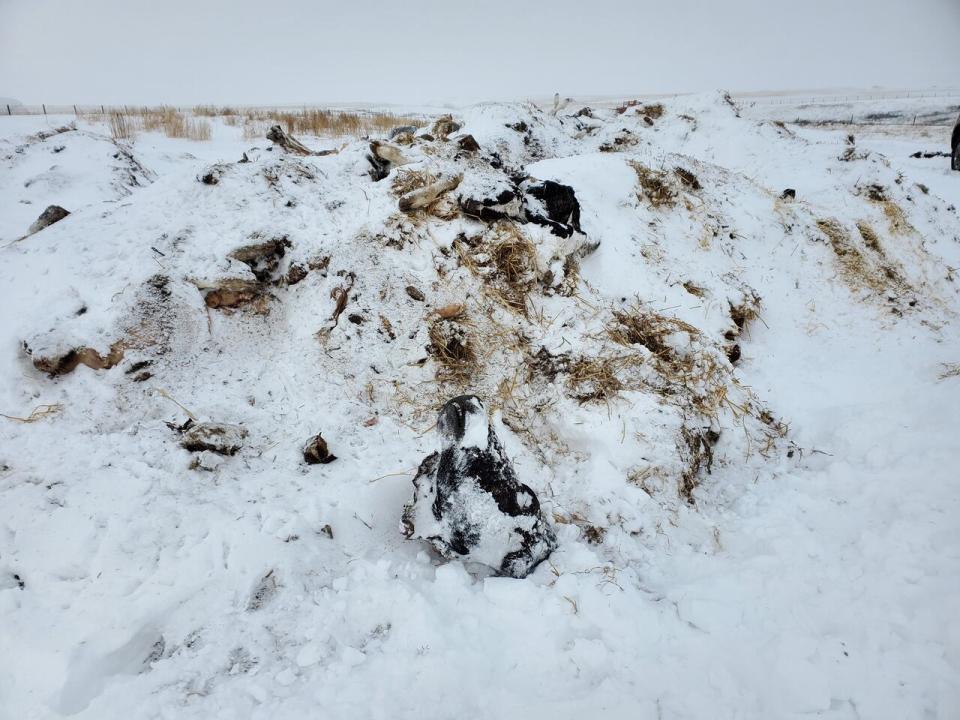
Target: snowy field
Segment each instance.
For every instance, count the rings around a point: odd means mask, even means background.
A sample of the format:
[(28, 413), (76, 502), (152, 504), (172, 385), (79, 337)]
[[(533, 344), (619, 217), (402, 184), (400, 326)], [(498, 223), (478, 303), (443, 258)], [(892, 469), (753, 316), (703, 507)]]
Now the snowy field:
[[(481, 104), (452, 112), (459, 129), (426, 127), (389, 147), (402, 156), (379, 182), (370, 177), (367, 139), (298, 137), (310, 149), (340, 149), (332, 155), (294, 155), (214, 118), (210, 141), (192, 141), (145, 132), (114, 142), (106, 124), (70, 118), (0, 116), (0, 718), (352, 718), (951, 719), (960, 717), (960, 180), (945, 158), (911, 158), (916, 151), (947, 151), (951, 127), (822, 128), (776, 123), (777, 115), (708, 95), (670, 99), (655, 107), (542, 110), (526, 104)], [(416, 467), (437, 446), (436, 413), (444, 401), (465, 391), (480, 395), (521, 482), (536, 491), (559, 545), (527, 578), (505, 578), (439, 555), (398, 528)], [(524, 177), (572, 186), (580, 207), (580, 230), (565, 238), (497, 203), (506, 189), (533, 208)], [(185, 450), (180, 429), (190, 419), (239, 425), (236, 454)], [(455, 183), (425, 208), (400, 211), (398, 198), (426, 181)], [(321, 431), (336, 461), (306, 465), (302, 447)], [(52, 203), (72, 214), (32, 235), (27, 228)], [(897, 100), (896, 113), (931, 113), (930, 100)], [(452, 332), (470, 352), (452, 359), (440, 346)], [(247, 263), (251, 246), (276, 250)]]

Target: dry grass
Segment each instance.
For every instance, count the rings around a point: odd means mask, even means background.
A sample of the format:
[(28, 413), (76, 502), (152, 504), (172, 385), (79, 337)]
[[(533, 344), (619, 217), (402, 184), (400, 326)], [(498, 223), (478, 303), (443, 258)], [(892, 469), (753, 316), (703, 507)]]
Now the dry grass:
[(522, 315), (527, 316), (529, 295), (538, 285), (537, 257), (535, 245), (519, 229), (513, 222), (499, 221), (488, 229), (484, 236), (469, 238), (462, 236), (453, 243), (463, 265), (475, 275), (485, 281), (483, 287), (485, 293), (491, 296), (510, 309)]
[(134, 137), (134, 132), (133, 123), (128, 120), (127, 116), (118, 113), (114, 113), (109, 116), (109, 124), (111, 133), (111, 137), (115, 140), (125, 140)]
[(58, 414), (63, 410), (63, 404), (46, 404), (40, 405), (33, 409), (27, 417), (12, 416), (6, 414), (0, 413), (0, 417), (26, 424), (30, 424), (38, 421), (46, 417)]
[(391, 187), (392, 192), (398, 197), (427, 186), (437, 181), (437, 177), (426, 170), (416, 170), (399, 168), (394, 175)]
[(887, 200), (882, 203), (883, 212), (888, 221), (890, 233), (896, 235), (906, 234), (914, 231), (914, 229), (907, 219), (901, 207), (891, 200)]
[(606, 326), (607, 335), (615, 342), (624, 346), (633, 346), (640, 345), (648, 349), (657, 359), (675, 365), (683, 362), (676, 350), (667, 340), (674, 333), (686, 333), (689, 339), (699, 338), (700, 334), (696, 328), (678, 319), (660, 314), (636, 304), (625, 310), (614, 310), (612, 319)]
[(746, 329), (752, 322), (760, 317), (760, 297), (754, 293), (750, 293), (744, 300), (736, 304), (730, 303), (730, 316), (736, 326), (738, 334)]
[(153, 132), (163, 132), (167, 137), (188, 139), (198, 141), (209, 140), (211, 136), (211, 127), (208, 121), (187, 115), (169, 107), (160, 107), (154, 108), (142, 107), (140, 108), (127, 108), (122, 111), (110, 112), (108, 121), (113, 139), (131, 139), (138, 131)]
[(653, 170), (636, 161), (629, 161), (629, 163), (636, 173), (642, 192), (637, 198), (645, 197), (647, 201), (653, 208), (672, 207), (675, 203), (677, 193), (667, 172), (660, 170)]
[(818, 228), (826, 237), (836, 257), (842, 277), (852, 289), (867, 288), (878, 293), (882, 293), (892, 288), (904, 289), (901, 275), (886, 259), (879, 244), (876, 234), (864, 222), (857, 225), (866, 246), (878, 256), (874, 259), (868, 258), (852, 239), (846, 229), (838, 221), (831, 219), (820, 219), (816, 224)]
[(478, 360), (474, 340), (467, 326), (467, 319), (462, 315), (455, 319), (439, 318), (431, 324), (428, 334), (431, 342), (430, 351), (438, 364), (437, 377), (438, 382), (462, 383), (469, 380), (478, 369)]
[(630, 108), (637, 108), (636, 114), (648, 117), (654, 120), (661, 118), (665, 111), (663, 104), (657, 103), (642, 105), (640, 100), (627, 100), (615, 108), (616, 114), (623, 114)]
[(679, 166), (678, 166), (673, 169), (675, 174), (684, 186), (692, 190), (699, 190), (703, 188), (696, 175), (691, 171)]
[(375, 112), (354, 112), (314, 109), (304, 109), (295, 111), (262, 110), (250, 109), (243, 111), (245, 135), (249, 134), (254, 137), (261, 137), (271, 125), (278, 124), (291, 134), (331, 137), (365, 137), (376, 134), (385, 134), (395, 127), (403, 125), (423, 126), (427, 123), (423, 118)]
[(581, 403), (596, 401), (609, 402), (621, 391), (627, 389), (620, 377), (620, 372), (628, 365), (637, 363), (637, 358), (608, 356), (591, 358), (582, 357), (572, 361), (569, 366), (566, 383), (568, 389), (572, 397)]
[(221, 118), (226, 125), (242, 128), (245, 140), (262, 139), (271, 125), (281, 125), (288, 133), (330, 137), (354, 136), (359, 137), (385, 133), (399, 125), (425, 126), (426, 122), (423, 118), (393, 115), (389, 113), (339, 111), (307, 108), (290, 111), (271, 109), (221, 107), (210, 105), (199, 105), (187, 111), (165, 106), (146, 106), (111, 108), (102, 113), (91, 113), (90, 119), (103, 119), (110, 123), (112, 135), (117, 139), (129, 139), (139, 131), (162, 131), (169, 137), (196, 140), (210, 139), (211, 126), (206, 118)]

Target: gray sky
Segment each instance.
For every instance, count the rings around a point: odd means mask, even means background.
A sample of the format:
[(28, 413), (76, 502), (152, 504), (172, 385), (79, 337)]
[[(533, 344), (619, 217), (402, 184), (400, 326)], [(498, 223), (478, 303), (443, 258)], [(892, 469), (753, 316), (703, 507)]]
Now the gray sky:
[(698, 91), (716, 89), (747, 90), (855, 87), (917, 88), (960, 85), (960, 0), (552, 0), (485, 0), (463, 4), (452, 0), (397, 0), (393, 2), (273, 0), (0, 0), (0, 94), (25, 102), (131, 104), (370, 102), (432, 103), (527, 97), (609, 95)]

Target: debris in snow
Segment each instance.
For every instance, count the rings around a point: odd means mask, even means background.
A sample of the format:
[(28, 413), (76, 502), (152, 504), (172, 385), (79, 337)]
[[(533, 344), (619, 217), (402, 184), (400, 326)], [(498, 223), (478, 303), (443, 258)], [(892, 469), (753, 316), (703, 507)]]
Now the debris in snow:
[(277, 576), (275, 570), (271, 569), (263, 576), (258, 581), (251, 594), (246, 607), (247, 611), (256, 611), (262, 609), (276, 594), (278, 590)]
[(462, 136), (457, 139), (457, 145), (461, 151), (472, 153), (480, 151), (480, 146), (472, 135), (467, 134)]
[(336, 456), (329, 452), (328, 446), (322, 435), (318, 433), (306, 445), (303, 450), (303, 458), (309, 464), (327, 464), (337, 459)]
[(540, 182), (526, 182), (522, 187), (525, 193), (540, 202), (538, 207), (532, 203), (527, 203), (525, 215), (528, 221), (550, 227), (553, 233), (563, 238), (570, 237), (574, 232), (583, 233), (580, 224), (580, 206), (572, 187), (548, 180)]
[(231, 252), (228, 256), (247, 265), (260, 283), (276, 281), (280, 260), (284, 257), (286, 250), (292, 246), (286, 235), (263, 242), (243, 246)]
[(183, 433), (180, 443), (182, 447), (192, 452), (208, 451), (222, 455), (233, 455), (242, 447), (243, 441), (248, 433), (243, 426), (212, 422), (204, 422), (190, 425)]
[(514, 470), (487, 418), (485, 409), (477, 396), (457, 396), (445, 404), (438, 417), (437, 426), (442, 448), (424, 459), (414, 480), (414, 498), (404, 509), (400, 530), (408, 537), (427, 540), (444, 558), (457, 558), (487, 566), (506, 576), (524, 578), (557, 547), (555, 532), (541, 511), (539, 500), (531, 488), (517, 480)]
[(465, 380), (471, 376), (477, 364), (477, 357), (472, 338), (465, 325), (456, 319), (447, 319), (441, 317), (430, 326), (429, 333), (430, 343), (428, 350), (438, 362), (437, 378), (452, 380)]
[(796, 190), (792, 188), (787, 188), (783, 190), (780, 196), (781, 199), (786, 200), (794, 200), (796, 197)]
[(312, 151), (291, 135), (283, 130), (279, 125), (274, 125), (268, 131), (266, 138), (286, 151), (296, 155), (304, 155), (323, 156), (337, 153), (337, 150)]
[(392, 128), (389, 134), (389, 139), (394, 139), (401, 135), (414, 135), (418, 129), (415, 125), (403, 125)]
[(629, 163), (636, 173), (642, 192), (637, 199), (645, 198), (652, 208), (671, 208), (675, 203), (677, 192), (667, 173), (662, 170), (655, 170), (647, 167), (638, 161), (631, 160)]
[(960, 171), (960, 117), (959, 115), (957, 121), (953, 129), (951, 137), (951, 153), (952, 157), (951, 168), (955, 171)]
[(53, 377), (70, 373), (80, 365), (84, 365), (95, 370), (108, 369), (113, 367), (123, 359), (125, 348), (123, 341), (117, 341), (110, 346), (109, 351), (103, 354), (94, 348), (84, 346), (74, 347), (59, 351), (52, 348), (48, 351), (34, 349), (27, 343), (23, 342), (23, 348), (27, 355), (31, 357), (33, 365), (39, 370)]
[(32, 235), (49, 226), (58, 222), (68, 216), (70, 212), (63, 208), (57, 205), (51, 205), (46, 208), (32, 225), (28, 229), (28, 235)]
[(453, 120), (452, 116), (448, 115), (444, 115), (437, 119), (434, 123), (431, 130), (431, 134), (439, 140), (446, 140), (447, 136), (461, 129), (461, 125)]
[(439, 179), (425, 186), (402, 195), (399, 200), (399, 209), (404, 212), (409, 212), (426, 207), (435, 201), (440, 195), (456, 188), (463, 178), (463, 174), (454, 174), (440, 177)]

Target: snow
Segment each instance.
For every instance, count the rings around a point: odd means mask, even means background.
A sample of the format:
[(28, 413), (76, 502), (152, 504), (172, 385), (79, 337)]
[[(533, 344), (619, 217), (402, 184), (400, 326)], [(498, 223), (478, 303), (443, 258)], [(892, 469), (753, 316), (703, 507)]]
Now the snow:
[[(398, 216), (390, 178), (375, 184), (365, 175), (365, 142), (351, 142), (338, 155), (290, 160), (215, 120), (212, 141), (195, 142), (142, 134), (128, 146), (137, 171), (96, 123), (38, 141), (30, 135), (71, 118), (0, 117), (0, 413), (25, 418), (37, 405), (60, 404), (59, 411), (30, 423), (0, 420), (0, 718), (518, 717), (952, 718), (960, 714), (960, 474), (956, 469), (960, 379), (944, 369), (959, 360), (960, 173), (949, 172), (949, 159), (910, 159), (914, 150), (946, 147), (951, 127), (855, 129), (857, 160), (842, 161), (848, 128), (778, 127), (754, 107), (737, 114), (717, 95), (674, 98), (651, 127), (636, 113), (597, 109), (592, 118), (555, 117), (527, 105), (485, 104), (455, 111), (464, 131), (528, 176), (569, 184), (577, 191), (584, 234), (601, 246), (582, 261), (576, 295), (532, 293), (530, 318), (519, 317), (486, 296), (480, 280), (456, 263), (453, 238), (484, 227), (468, 219), (414, 221)], [(533, 487), (557, 532), (559, 548), (526, 580), (494, 577), (442, 559), (396, 530), (416, 466), (434, 448), (436, 408), (454, 393), (436, 383), (425, 330), (433, 311), (455, 302), (467, 303), (485, 366), (475, 383), (520, 481)], [(676, 489), (687, 463), (676, 438), (692, 420), (649, 387), (661, 381), (647, 347), (619, 348), (646, 358), (609, 402), (576, 402), (562, 379), (518, 381), (513, 404), (492, 401), (518, 365), (510, 337), (526, 332), (533, 352), (600, 354), (608, 311), (638, 303), (698, 329), (664, 336), (676, 356), (716, 360), (729, 403), (767, 409), (790, 428), (763, 452), (764, 425), (723, 406), (711, 427), (720, 431), (710, 474), (701, 469), (691, 505)], [(257, 236), (292, 241), (282, 265), (331, 257), (296, 286), (270, 288), (269, 314), (208, 310), (197, 287), (250, 272), (227, 255)], [(49, 377), (32, 367), (21, 343), (39, 353), (85, 345), (104, 353), (119, 338), (133, 338), (119, 367)], [(246, 433), (240, 452), (189, 468), (193, 455), (178, 445), (185, 409), (202, 421), (241, 426)], [(852, 281), (815, 222), (836, 219), (871, 267), (882, 262), (901, 276), (878, 289)], [(631, 160), (655, 169), (687, 168), (704, 188), (679, 191), (674, 208), (653, 208), (640, 193)], [(482, 162), (415, 147), (404, 148), (413, 169), (465, 172), (460, 193), (502, 187)], [(756, 291), (761, 313), (737, 338), (743, 358), (731, 368), (720, 351), (732, 326), (729, 309)], [(302, 445), (321, 430), (337, 460), (325, 466), (302, 463)], [(72, 215), (32, 236), (17, 240), (46, 206), (56, 203)], [(154, 312), (147, 281), (160, 272), (170, 278), (167, 314)], [(524, 225), (543, 260), (563, 245), (544, 228)], [(858, 221), (878, 232), (882, 258), (861, 247)], [(907, 226), (864, 193), (881, 184)], [(152, 360), (153, 377), (140, 384), (124, 371), (137, 360)], [(334, 327), (332, 290), (349, 285), (347, 308)], [(214, 162), (226, 163), (218, 186), (195, 179)], [(599, 150), (616, 137), (629, 138), (616, 153)], [(425, 292), (424, 304), (406, 296), (407, 284)], [(777, 199), (787, 186), (798, 190), (795, 202)], [(605, 530), (601, 543), (587, 540), (591, 526)], [(529, 138), (505, 124), (528, 124)]]

